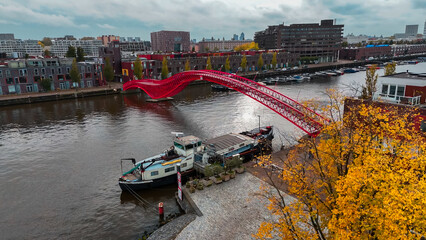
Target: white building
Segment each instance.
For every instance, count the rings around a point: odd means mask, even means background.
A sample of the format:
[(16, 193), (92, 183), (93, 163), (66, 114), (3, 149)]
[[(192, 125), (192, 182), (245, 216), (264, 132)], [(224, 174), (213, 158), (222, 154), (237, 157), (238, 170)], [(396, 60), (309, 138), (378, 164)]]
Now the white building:
[(103, 46), (101, 40), (52, 40), (52, 42), (51, 51), (52, 55), (59, 57), (63, 57), (65, 56), (69, 46), (72, 46), (76, 48), (81, 47), (86, 55), (95, 57), (99, 56), (99, 47)]
[(30, 56), (41, 56), (43, 51), (41, 46), (39, 45), (37, 40), (21, 40), (18, 39), (14, 40), (0, 40), (0, 53), (5, 53), (10, 56), (15, 58), (19, 58), (23, 57), (27, 54)]
[(366, 43), (368, 42), (368, 36), (364, 35), (354, 36), (356, 35), (350, 34), (346, 36), (346, 37), (348, 44)]

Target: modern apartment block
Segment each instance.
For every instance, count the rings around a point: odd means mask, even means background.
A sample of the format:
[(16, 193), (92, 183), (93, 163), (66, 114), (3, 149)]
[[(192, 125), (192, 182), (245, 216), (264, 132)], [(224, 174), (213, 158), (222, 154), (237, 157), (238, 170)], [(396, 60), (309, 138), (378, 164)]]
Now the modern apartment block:
[(281, 48), (281, 33), (284, 26), (285, 25), (282, 24), (278, 25), (268, 26), (268, 28), (262, 31), (256, 32), (254, 36), (254, 41), (258, 44), (261, 49), (277, 49)]
[(60, 57), (64, 57), (67, 51), (68, 51), (68, 47), (71, 46), (76, 47), (74, 48), (81, 47), (84, 51), (84, 52), (87, 56), (96, 57), (98, 56), (99, 51), (99, 47), (102, 47), (103, 45), (101, 40), (52, 40), (51, 53), (54, 56)]
[(190, 33), (183, 31), (161, 31), (157, 32), (151, 32), (151, 42), (153, 51), (170, 52), (190, 52)]
[(256, 32), (255, 36), (255, 40), (259, 45), (260, 48), (271, 49), (283, 49), (289, 52), (300, 54), (300, 58), (307, 57), (317, 57), (319, 62), (332, 62), (337, 61), (338, 56), (338, 52), (341, 48), (342, 36), (344, 25), (336, 25), (333, 20), (321, 20), (320, 24), (316, 23), (300, 24), (293, 24), (286, 26), (283, 24), (273, 26), (269, 26), (265, 31)]
[(119, 43), (121, 51), (124, 52), (138, 52), (151, 51), (151, 43), (148, 41), (130, 41), (132, 42), (127, 41), (125, 42), (121, 42)]
[(413, 37), (417, 36), (418, 30), (418, 26), (420, 25), (406, 25), (406, 28), (405, 33), (406, 37)]
[(0, 40), (15, 40), (14, 35), (13, 33), (1, 33), (0, 36)]
[(6, 53), (7, 56), (11, 58), (23, 58), (27, 54), (30, 56), (41, 56), (42, 54), (42, 47), (39, 45), (37, 40), (21, 40), (17, 39), (15, 40), (0, 40), (0, 53)]
[(248, 40), (206, 40), (198, 42), (199, 52), (205, 53), (203, 52), (216, 51), (233, 51), (234, 48), (238, 46), (244, 44), (252, 42)]
[[(69, 89), (75, 85), (71, 80), (70, 74), (72, 59), (68, 58), (49, 58), (45, 59), (22, 59), (0, 62), (0, 95), (5, 94), (17, 94), (41, 91), (40, 81), (47, 78), (52, 79), (51, 84), (51, 89)], [(78, 87), (82, 88), (95, 86), (99, 85), (99, 79), (100, 75), (98, 71), (99, 67), (93, 63), (78, 63), (78, 67), (80, 72), (81, 81)]]

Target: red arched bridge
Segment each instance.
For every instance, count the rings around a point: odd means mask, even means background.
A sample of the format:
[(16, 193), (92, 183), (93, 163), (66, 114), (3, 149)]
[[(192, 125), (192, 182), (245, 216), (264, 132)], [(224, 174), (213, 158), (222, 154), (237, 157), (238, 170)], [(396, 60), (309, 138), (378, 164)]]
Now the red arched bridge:
[(276, 91), (254, 81), (232, 74), (211, 70), (192, 70), (176, 74), (169, 78), (160, 81), (151, 79), (135, 80), (127, 82), (123, 85), (123, 90), (137, 89), (141, 89), (154, 99), (169, 97), (173, 96), (181, 91), (191, 82), (195, 80), (204, 80), (229, 87), (252, 98), (269, 108), (289, 121), (311, 136), (316, 137), (319, 133), (323, 122), (328, 121), (315, 112), (296, 101)]

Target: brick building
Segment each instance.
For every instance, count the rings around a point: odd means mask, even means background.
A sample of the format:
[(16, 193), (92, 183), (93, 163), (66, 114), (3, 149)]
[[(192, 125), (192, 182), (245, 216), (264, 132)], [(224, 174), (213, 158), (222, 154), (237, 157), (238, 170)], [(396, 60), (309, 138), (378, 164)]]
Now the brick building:
[(101, 40), (103, 45), (106, 46), (108, 46), (109, 43), (113, 41), (120, 41), (120, 37), (119, 36), (111, 35), (103, 35), (99, 37), (97, 37), (97, 40)]
[[(243, 71), (240, 68), (242, 56), (240, 53), (232, 52), (234, 53), (197, 54), (179, 54), (181, 55), (167, 54), (141, 55), (140, 56), (144, 66), (144, 78), (161, 79), (160, 77), (162, 69), (162, 60), (165, 56), (168, 60), (168, 67), (169, 73), (174, 74), (184, 71), (186, 62), (188, 59), (191, 70), (199, 70), (206, 69), (207, 58), (210, 56), (212, 67), (212, 69), (217, 70), (225, 71), (224, 66), (229, 55), (231, 72)], [(259, 58), (259, 54), (261, 54), (265, 65), (271, 65), (273, 53), (274, 52), (250, 51), (246, 52), (247, 66), (246, 71), (258, 71), (257, 62)], [(279, 67), (288, 66), (289, 64), (294, 65), (298, 63), (299, 56), (296, 54), (292, 54), (284, 52), (277, 52), (277, 63)], [(133, 79), (133, 63), (135, 59), (130, 60), (122, 60), (122, 69), (123, 75), (122, 77), (123, 83)]]
[(320, 24), (316, 23), (300, 24), (292, 24), (286, 27), (284, 24), (268, 27), (265, 31), (256, 32), (255, 37), (255, 42), (258, 43), (260, 48), (269, 49), (283, 49), (289, 52), (299, 54), (301, 58), (306, 57), (313, 57), (318, 58), (318, 62), (333, 62), (338, 60), (338, 52), (341, 48), (343, 29), (344, 25), (336, 25), (333, 20), (321, 20)]
[(190, 33), (182, 31), (161, 31), (157, 32), (151, 32), (151, 43), (153, 51), (170, 52), (190, 52)]
[[(73, 87), (74, 83), (71, 82), (70, 71), (72, 62), (72, 58), (49, 58), (47, 59), (22, 59), (5, 61), (0, 63), (0, 95), (5, 94), (19, 94), (31, 92), (37, 92), (41, 91), (40, 80), (43, 79), (48, 78), (52, 79), (51, 85), (51, 89), (69, 89)], [(81, 81), (78, 87), (83, 88), (87, 87), (98, 86), (100, 74), (98, 73), (96, 64), (92, 63), (78, 63), (78, 68), (80, 72)]]
[(391, 46), (387, 45), (368, 45), (365, 47), (345, 48), (340, 50), (339, 58), (341, 59), (352, 60), (366, 60), (370, 58), (371, 57), (376, 58), (391, 57), (392, 55), (392, 50)]

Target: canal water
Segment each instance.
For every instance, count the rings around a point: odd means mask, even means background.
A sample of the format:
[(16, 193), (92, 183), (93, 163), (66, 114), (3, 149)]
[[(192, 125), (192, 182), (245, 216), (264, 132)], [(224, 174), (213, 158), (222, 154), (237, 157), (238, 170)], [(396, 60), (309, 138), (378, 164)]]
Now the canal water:
[[(209, 84), (188, 87), (169, 102), (152, 103), (146, 102), (146, 94), (137, 94), (106, 96), (74, 100), (5, 107), (0, 108), (0, 239), (137, 239), (145, 231), (151, 231), (156, 228), (158, 219), (156, 205), (160, 202), (164, 202), (166, 215), (179, 212), (174, 199), (175, 185), (139, 193), (149, 204), (144, 204), (132, 196), (121, 192), (117, 182), (120, 172), (120, 158), (133, 157), (139, 160), (156, 154), (168, 148), (172, 142), (172, 131), (179, 131), (206, 139), (230, 132), (239, 132), (257, 127), (260, 115), (261, 125), (273, 124), (277, 130), (273, 145), (276, 150), (294, 136), (301, 136), (303, 133), (287, 121), (259, 103), (237, 92), (212, 92)], [(334, 88), (345, 91), (350, 95), (354, 86), (358, 86), (364, 82), (365, 72), (290, 85), (270, 86), (295, 100), (304, 100), (314, 98), (321, 101), (327, 101), (324, 93), (327, 88)], [(397, 66), (398, 71), (426, 72), (426, 62), (415, 65)]]

